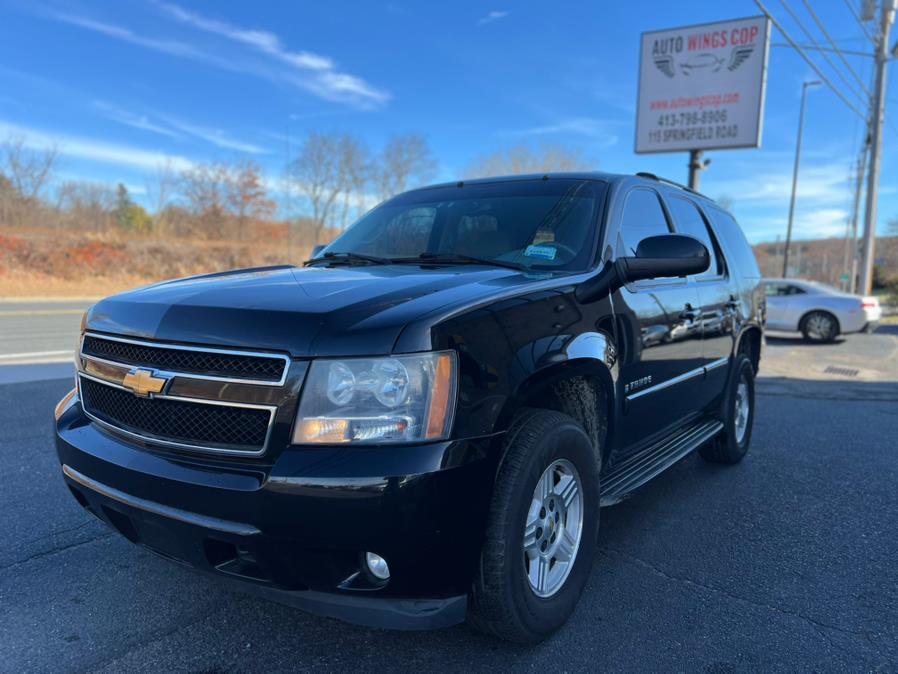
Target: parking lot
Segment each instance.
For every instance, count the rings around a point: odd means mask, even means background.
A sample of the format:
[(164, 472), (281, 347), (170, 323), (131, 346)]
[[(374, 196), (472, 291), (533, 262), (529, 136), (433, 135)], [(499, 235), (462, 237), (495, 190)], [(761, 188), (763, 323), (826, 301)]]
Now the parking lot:
[(0, 671), (144, 671), (423, 670), (467, 670), (774, 671), (895, 670), (898, 666), (898, 370), (898, 329), (882, 328), (874, 335), (852, 335), (832, 345), (809, 346), (792, 337), (769, 337), (763, 363), (753, 444), (747, 460), (737, 467), (710, 466), (691, 455), (618, 506), (603, 510), (602, 530), (591, 579), (573, 619), (551, 639), (536, 647), (514, 646), (483, 637), (465, 626), (429, 633), (399, 633), (363, 629), (255, 599), (136, 548), (82, 511), (64, 488), (52, 445), (52, 406), (71, 386), (56, 364), (21, 368), (0, 387), (0, 509)]

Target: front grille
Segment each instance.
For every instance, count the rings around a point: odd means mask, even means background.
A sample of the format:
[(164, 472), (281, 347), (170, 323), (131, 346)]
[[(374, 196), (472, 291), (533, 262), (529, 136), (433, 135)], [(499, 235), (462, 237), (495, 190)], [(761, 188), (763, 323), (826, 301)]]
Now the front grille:
[(262, 381), (276, 383), (282, 379), (287, 364), (285, 358), (260, 355), (252, 355), (213, 350), (201, 350), (161, 346), (105, 338), (89, 334), (84, 337), (81, 354), (129, 365), (147, 367), (173, 372), (227, 378)]
[(160, 397), (142, 398), (124, 390), (81, 376), (80, 381), (81, 400), (86, 412), (103, 422), (131, 433), (152, 439), (200, 448), (251, 453), (260, 453), (264, 449), (271, 417), (269, 410), (225, 405), (197, 403)]

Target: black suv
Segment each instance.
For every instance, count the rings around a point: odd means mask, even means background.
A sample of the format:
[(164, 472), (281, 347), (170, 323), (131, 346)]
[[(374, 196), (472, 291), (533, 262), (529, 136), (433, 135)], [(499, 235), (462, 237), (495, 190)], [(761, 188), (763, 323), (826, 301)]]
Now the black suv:
[(79, 503), (130, 540), (195, 568), (238, 579), (265, 596), (354, 622), (397, 628), (432, 628), (464, 621), (511, 641), (536, 642), (564, 623), (581, 595), (593, 562), (601, 506), (615, 503), (695, 449), (708, 461), (737, 464), (748, 450), (754, 413), (754, 379), (761, 352), (764, 297), (752, 251), (732, 216), (699, 194), (649, 174), (570, 173), (465, 181), (409, 191), (372, 210), (304, 265), (233, 271), (161, 283), (108, 298), (93, 306), (83, 319), (76, 387), (56, 408), (58, 453), (66, 483)]

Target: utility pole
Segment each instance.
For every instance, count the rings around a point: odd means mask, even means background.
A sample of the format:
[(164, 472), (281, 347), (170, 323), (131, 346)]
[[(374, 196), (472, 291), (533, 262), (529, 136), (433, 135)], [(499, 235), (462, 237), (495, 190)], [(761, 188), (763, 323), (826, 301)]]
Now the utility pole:
[(689, 161), (688, 166), (689, 170), (688, 179), (688, 187), (693, 190), (699, 191), (700, 177), (701, 172), (706, 169), (711, 162), (710, 158), (702, 161), (703, 150), (691, 150), (689, 154)]
[(823, 84), (817, 80), (803, 82), (802, 88), (796, 146), (790, 202), (784, 251), (782, 277), (787, 279), (790, 247), (793, 224), (799, 170), (805, 108), (806, 96), (808, 88)]
[(888, 45), (891, 28), (894, 21), (898, 0), (882, 0), (879, 35), (875, 53), (876, 72), (871, 119), (871, 153), (867, 187), (865, 219), (863, 236), (860, 293), (865, 295), (870, 293), (872, 289), (877, 213), (878, 190), (881, 166), (882, 136), (885, 109), (886, 67), (889, 58)]
[(857, 281), (857, 266), (858, 250), (857, 239), (861, 197), (863, 192), (863, 180), (869, 154), (870, 141), (869, 133), (866, 133), (862, 149), (858, 157), (855, 179), (855, 189), (850, 227), (850, 232), (847, 237), (845, 249), (844, 270), (849, 279), (845, 289), (852, 294), (856, 293)]

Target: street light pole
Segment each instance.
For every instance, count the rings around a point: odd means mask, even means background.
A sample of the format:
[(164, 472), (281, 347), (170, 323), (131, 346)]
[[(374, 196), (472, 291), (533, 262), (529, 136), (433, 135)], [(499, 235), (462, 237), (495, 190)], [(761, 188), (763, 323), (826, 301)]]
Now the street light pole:
[(787, 278), (788, 274), (789, 250), (790, 248), (796, 198), (797, 185), (800, 163), (800, 155), (801, 151), (805, 105), (807, 89), (822, 84), (817, 80), (803, 82), (802, 89), (797, 136), (796, 150), (793, 173), (792, 185), (786, 236), (784, 250), (782, 278)]
[(876, 50), (876, 76), (870, 127), (871, 141), (871, 151), (868, 177), (862, 251), (862, 266), (860, 272), (860, 292), (865, 295), (870, 293), (872, 288), (877, 216), (878, 191), (881, 165), (882, 133), (885, 109), (886, 65), (889, 59), (888, 44), (890, 31), (895, 18), (897, 0), (883, 0), (881, 11), (881, 23)]

